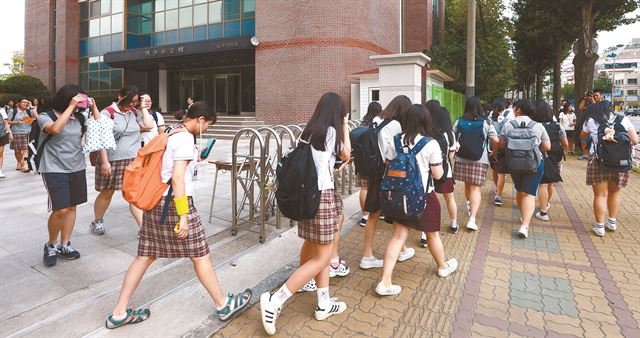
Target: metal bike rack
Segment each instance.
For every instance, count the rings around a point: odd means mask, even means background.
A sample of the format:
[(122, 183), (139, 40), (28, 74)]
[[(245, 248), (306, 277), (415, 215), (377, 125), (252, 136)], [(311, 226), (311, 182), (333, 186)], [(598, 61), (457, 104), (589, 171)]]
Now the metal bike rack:
[[(261, 133), (266, 133), (264, 145), (265, 155), (262, 175), (263, 179), (262, 184), (259, 185), (260, 189), (261, 208), (259, 217), (264, 219), (265, 225), (269, 214), (276, 217), (276, 228), (280, 230), (281, 222), (280, 212), (276, 204), (275, 194), (276, 180), (276, 169), (282, 157), (282, 140), (275, 128), (269, 127), (261, 127), (256, 130)], [(276, 144), (275, 155), (272, 151), (270, 144), (271, 137), (275, 138)], [(251, 140), (251, 149), (254, 149), (255, 135)], [(264, 238), (264, 233), (260, 236)]]

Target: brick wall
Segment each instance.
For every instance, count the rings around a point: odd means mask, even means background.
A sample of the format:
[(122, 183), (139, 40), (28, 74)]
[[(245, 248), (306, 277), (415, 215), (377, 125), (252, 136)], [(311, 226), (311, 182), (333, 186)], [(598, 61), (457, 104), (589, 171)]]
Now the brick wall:
[(370, 55), (399, 53), (400, 0), (371, 1), (367, 0), (331, 1), (283, 0), (279, 1), (256, 1), (256, 34), (261, 42), (256, 51), (256, 114), (258, 119), (273, 123), (304, 123), (308, 121), (320, 96), (327, 91), (338, 92), (345, 100), (346, 106), (350, 108), (350, 74), (373, 68), (375, 64), (368, 59)]
[(25, 60), (25, 73), (40, 79), (52, 92), (54, 88), (52, 68), (53, 62), (53, 51), (51, 47), (52, 35), (51, 31), (53, 15), (53, 0), (25, 0), (25, 48), (24, 52)]
[(441, 1), (439, 0), (404, 0), (404, 30), (403, 34), (404, 40), (404, 52), (422, 52), (423, 50), (431, 47), (433, 40), (432, 30), (433, 24), (433, 1)]
[(62, 1), (58, 0), (57, 5), (56, 28), (56, 90), (68, 83), (79, 84), (79, 34), (80, 12), (80, 7), (78, 1)]

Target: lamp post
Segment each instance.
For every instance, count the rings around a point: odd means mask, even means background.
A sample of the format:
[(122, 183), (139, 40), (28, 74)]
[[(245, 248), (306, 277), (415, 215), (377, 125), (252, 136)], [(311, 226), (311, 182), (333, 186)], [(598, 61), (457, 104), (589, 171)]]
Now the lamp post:
[(613, 53), (611, 53), (607, 55), (607, 58), (611, 58), (613, 61), (612, 78), (611, 97), (612, 104), (615, 110), (614, 92), (615, 90), (615, 80), (616, 64), (616, 60), (617, 54)]

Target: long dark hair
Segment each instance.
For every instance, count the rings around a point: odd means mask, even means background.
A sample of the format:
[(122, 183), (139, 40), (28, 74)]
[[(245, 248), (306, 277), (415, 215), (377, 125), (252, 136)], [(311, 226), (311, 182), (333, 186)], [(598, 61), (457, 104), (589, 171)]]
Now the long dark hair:
[(431, 116), (433, 124), (433, 128), (446, 135), (449, 143), (453, 142), (454, 138), (450, 113), (446, 107), (441, 107), (439, 111), (435, 112), (431, 111)]
[(404, 132), (404, 144), (412, 146), (414, 143), (414, 139), (419, 135), (432, 136), (432, 130), (433, 126), (430, 112), (426, 107), (420, 104), (412, 104), (404, 116), (404, 123), (401, 124)]
[(378, 102), (374, 101), (369, 104), (368, 107), (366, 115), (362, 118), (362, 123), (368, 125), (372, 124), (374, 118), (380, 115), (382, 108), (381, 104)]
[(533, 119), (535, 114), (535, 111), (532, 103), (528, 100), (520, 99), (514, 103), (514, 109), (519, 108), (524, 116), (527, 116)]
[(336, 153), (338, 153), (343, 140), (343, 120), (347, 113), (346, 107), (342, 98), (337, 94), (332, 92), (328, 92), (321, 97), (310, 120), (306, 126), (301, 136), (302, 140), (309, 140), (311, 145), (317, 150), (322, 151), (326, 151), (326, 138), (328, 127), (333, 127), (336, 133), (335, 137), (336, 141), (335, 148)]
[(500, 114), (506, 109), (506, 103), (503, 99), (499, 98), (495, 98), (492, 104), (492, 115), (491, 117), (493, 121), (497, 121), (497, 118), (498, 120)]
[(482, 105), (481, 100), (476, 96), (472, 96), (466, 99), (464, 110), (463, 118), (467, 120), (485, 119), (484, 109)]
[(404, 95), (398, 95), (387, 105), (380, 115), (384, 119), (390, 119), (395, 120), (401, 123), (404, 118), (405, 113), (408, 111), (412, 104), (410, 99)]
[(609, 110), (607, 106), (603, 104), (599, 104), (590, 104), (587, 108), (584, 113), (585, 119), (584, 118), (585, 124), (590, 118), (599, 124), (603, 124), (608, 122), (609, 116)]
[(535, 103), (535, 111), (533, 119), (537, 122), (544, 123), (553, 121), (553, 116), (554, 116), (552, 107), (544, 100), (537, 100)]

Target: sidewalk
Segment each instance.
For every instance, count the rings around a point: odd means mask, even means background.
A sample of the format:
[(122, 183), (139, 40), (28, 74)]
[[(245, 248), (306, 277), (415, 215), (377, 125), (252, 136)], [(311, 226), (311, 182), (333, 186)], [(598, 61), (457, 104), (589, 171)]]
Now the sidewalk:
[[(394, 281), (404, 288), (400, 296), (383, 298), (375, 294), (374, 289), (382, 270), (362, 270), (357, 266), (362, 253), (363, 228), (356, 226), (341, 240), (341, 255), (350, 265), (352, 273), (346, 277), (331, 279), (331, 295), (345, 301), (349, 307), (346, 312), (322, 322), (312, 319), (317, 296), (313, 293), (295, 295), (287, 304), (277, 322), (277, 336), (308, 337), (328, 336), (425, 337), (437, 336), (468, 337), (543, 336), (588, 337), (617, 336), (638, 337), (640, 317), (640, 239), (636, 228), (640, 193), (640, 176), (633, 174), (624, 196), (618, 220), (619, 230), (600, 239), (592, 234), (592, 189), (584, 184), (586, 162), (581, 162), (572, 157), (564, 166), (563, 176), (565, 181), (554, 195), (550, 212), (551, 222), (534, 221), (527, 240), (518, 239), (516, 235), (519, 212), (513, 204), (513, 185), (508, 182), (504, 207), (494, 207), (489, 199), (492, 184), (487, 184), (483, 190), (483, 204), (479, 216), (480, 232), (461, 230), (457, 235), (442, 232), (447, 257), (456, 257), (460, 263), (459, 271), (447, 279), (437, 278), (434, 262), (426, 249), (418, 249), (415, 258), (396, 265)], [(254, 306), (217, 333), (215, 337), (231, 337), (264, 336), (258, 305)], [(386, 240), (389, 236), (391, 226), (379, 224), (375, 252), (376, 257), (382, 257)], [(456, 197), (460, 207), (459, 216), (464, 213), (462, 185), (458, 183)], [(418, 248), (419, 234), (412, 230), (408, 245)], [(443, 210), (443, 225), (448, 224), (449, 218)], [(466, 216), (460, 219), (465, 225)]]

